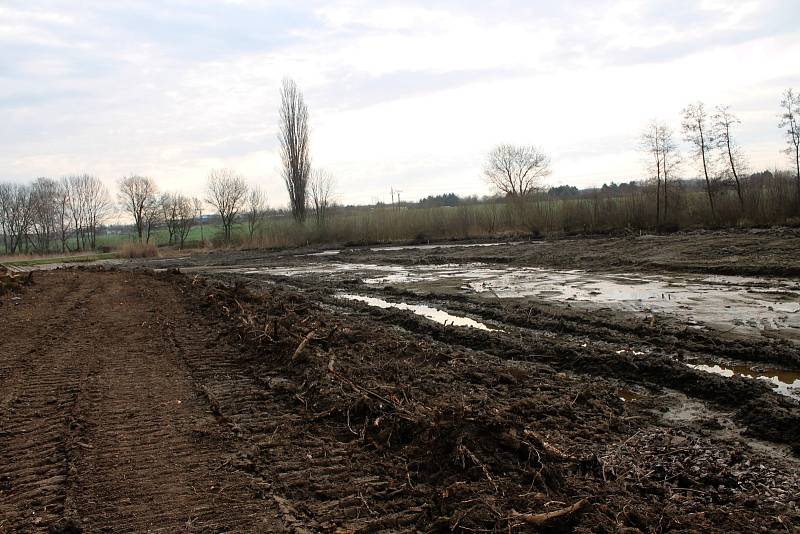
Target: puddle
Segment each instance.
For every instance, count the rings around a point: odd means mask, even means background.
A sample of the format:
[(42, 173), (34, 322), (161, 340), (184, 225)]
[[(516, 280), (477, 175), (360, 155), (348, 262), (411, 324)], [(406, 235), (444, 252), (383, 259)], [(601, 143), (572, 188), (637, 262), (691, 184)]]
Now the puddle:
[(401, 266), (366, 264), (359, 264), (332, 262), (330, 263), (315, 263), (286, 267), (261, 267), (253, 269), (239, 268), (229, 268), (225, 270), (228, 272), (239, 273), (251, 275), (264, 275), (287, 276), (310, 275), (314, 274), (319, 275), (332, 275), (350, 273), (378, 272), (393, 273), (406, 270)]
[(787, 371), (771, 368), (766, 368), (759, 366), (735, 365), (722, 365), (716, 364), (712, 365), (702, 364), (685, 364), (691, 368), (726, 377), (732, 377), (736, 376), (767, 381), (773, 384), (776, 393), (796, 399), (800, 401), (800, 372)]
[(325, 250), (327, 251), (323, 251), (314, 253), (305, 254), (302, 256), (329, 256), (336, 255), (340, 254), (341, 250)]
[[(285, 276), (316, 275), (332, 278), (358, 278), (371, 285), (395, 285), (426, 284), (428, 289), (435, 289), (437, 283), (469, 292), (505, 298), (525, 297), (584, 306), (588, 308), (609, 307), (617, 310), (652, 315), (669, 315), (677, 318), (691, 328), (707, 327), (736, 334), (780, 337), (800, 342), (800, 304), (797, 300), (800, 284), (797, 280), (726, 276), (709, 276), (614, 274), (591, 273), (578, 270), (554, 270), (538, 268), (509, 268), (479, 263), (405, 266), (336, 262), (308, 262), (288, 267), (245, 269), (230, 269), (231, 272)], [(494, 244), (436, 246), (490, 246)]]
[(504, 245), (516, 245), (521, 242), (493, 242), (491, 243), (481, 243), (459, 244), (448, 243), (442, 244), (410, 245), (389, 246), (369, 248), (370, 251), (379, 252), (397, 251), (404, 250), (430, 250), (440, 248), (459, 248), (482, 247), (488, 247)]
[(404, 303), (396, 303), (373, 297), (369, 297), (352, 294), (338, 294), (339, 298), (363, 302), (369, 305), (381, 308), (395, 308), (403, 310), (409, 310), (428, 319), (447, 326), (460, 326), (474, 328), (489, 331), (495, 330), (481, 323), (465, 317), (455, 316), (439, 309), (424, 305), (416, 305)]
[(619, 387), (617, 390), (617, 395), (622, 401), (627, 402), (631, 402), (637, 400), (643, 396), (638, 394), (631, 390), (627, 388), (623, 387)]
[[(719, 439), (729, 442), (733, 439), (743, 442), (753, 449), (776, 460), (789, 463), (796, 466), (800, 466), (800, 462), (791, 451), (789, 447), (780, 445), (750, 437), (746, 433), (746, 429), (733, 422), (731, 413), (719, 411), (709, 407), (706, 403), (690, 398), (683, 394), (672, 390), (667, 390), (662, 397), (667, 403), (673, 404), (662, 416), (664, 420), (672, 424), (689, 425), (695, 428), (699, 426)], [(710, 421), (711, 425), (703, 424)]]

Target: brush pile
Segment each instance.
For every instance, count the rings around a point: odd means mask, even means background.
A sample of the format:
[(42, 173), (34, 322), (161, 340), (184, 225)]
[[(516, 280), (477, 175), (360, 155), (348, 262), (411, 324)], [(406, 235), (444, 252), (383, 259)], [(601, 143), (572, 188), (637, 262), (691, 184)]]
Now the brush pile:
[(29, 272), (25, 275), (21, 275), (13, 272), (4, 267), (0, 266), (0, 295), (11, 294), (20, 291), (25, 286), (32, 285), (32, 272)]
[(426, 532), (647, 531), (658, 525), (662, 530), (725, 532), (746, 525), (776, 530), (797, 519), (798, 478), (793, 475), (774, 477), (738, 443), (713, 442), (680, 428), (668, 427), (642, 403), (623, 402), (610, 382), (557, 372), (534, 353), (490, 351), (489, 337), (482, 343), (468, 331), (455, 331), (467, 341), (440, 342), (446, 327), (427, 323), (405, 311), (363, 309), (343, 314), (325, 290), (288, 288), (278, 284), (248, 285), (240, 279), (209, 280), (166, 271), (155, 276), (181, 284), (191, 306), (204, 314), (204, 329), (241, 347), (229, 370), (202, 369), (215, 362), (198, 362), (193, 372), (210, 384), (212, 411), (229, 422), (232, 433), (253, 446), (230, 462), (265, 483), (297, 531), (372, 532), (422, 531)]

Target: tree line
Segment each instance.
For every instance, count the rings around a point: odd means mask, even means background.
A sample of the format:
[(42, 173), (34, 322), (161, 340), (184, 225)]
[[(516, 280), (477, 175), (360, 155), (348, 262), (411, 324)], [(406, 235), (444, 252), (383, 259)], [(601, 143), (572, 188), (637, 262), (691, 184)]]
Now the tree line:
[[(712, 221), (719, 221), (717, 201), (719, 192), (729, 188), (735, 192), (741, 214), (746, 213), (747, 160), (736, 138), (737, 129), (741, 122), (728, 106), (718, 105), (711, 114), (701, 101), (685, 106), (681, 114), (681, 137), (689, 148), (688, 157), (705, 183), (705, 193)], [(488, 183), (501, 194), (515, 202), (524, 201), (542, 193), (541, 181), (551, 173), (549, 156), (539, 147), (503, 144), (496, 147), (488, 154), (484, 168), (484, 175)], [(673, 129), (663, 120), (653, 119), (640, 135), (640, 148), (647, 157), (647, 173), (655, 186), (655, 226), (659, 227), (670, 220), (673, 201), (677, 200), (673, 192), (685, 163)], [(794, 170), (794, 211), (800, 215), (800, 95), (789, 88), (782, 94), (778, 125), (785, 135), (786, 146), (784, 152), (790, 156)], [(555, 195), (564, 198), (577, 196), (577, 189), (563, 186), (552, 190)]]
[(97, 177), (83, 174), (64, 177), (58, 180), (44, 177), (38, 178), (30, 184), (0, 183), (0, 229), (3, 235), (3, 243), (5, 251), (12, 254), (23, 251), (45, 253), (57, 248), (63, 252), (77, 250), (94, 249), (96, 245), (97, 229), (113, 211), (106, 186)]
[[(203, 238), (203, 221), (212, 214), (220, 220), (222, 240), (231, 241), (235, 224), (240, 224), (250, 240), (262, 229), (267, 212), (267, 198), (259, 187), (249, 187), (243, 176), (232, 169), (214, 169), (209, 172), (204, 193), (201, 197), (161, 191), (152, 177), (132, 175), (119, 179), (114, 197), (99, 178), (83, 173), (57, 179), (41, 177), (28, 184), (0, 183), (0, 227), (5, 253), (73, 252), (96, 249), (98, 228), (119, 212), (131, 221), (137, 242), (149, 243), (156, 229), (165, 230), (170, 245), (184, 247), (192, 229), (199, 224)], [(646, 158), (648, 180), (580, 191), (573, 186), (558, 186), (545, 194), (541, 183), (551, 172), (551, 159), (540, 147), (505, 144), (496, 146), (488, 155), (483, 171), (487, 181), (510, 208), (510, 215), (527, 227), (544, 215), (531, 216), (532, 201), (542, 210), (541, 199), (588, 199), (589, 203), (575, 204), (566, 211), (577, 219), (596, 221), (601, 216), (601, 198), (620, 197), (634, 217), (616, 217), (619, 222), (635, 220), (639, 226), (646, 217), (643, 202), (652, 202), (655, 227), (674, 223), (680, 210), (696, 210), (696, 205), (685, 196), (695, 190), (694, 182), (679, 178), (686, 165), (675, 133), (664, 120), (652, 120), (640, 135), (640, 147)], [(680, 134), (689, 148), (686, 158), (699, 173), (712, 225), (730, 221), (730, 204), (723, 192), (733, 193), (740, 216), (776, 211), (775, 197), (782, 206), (792, 199), (794, 215), (800, 215), (800, 95), (789, 89), (782, 95), (778, 125), (785, 135), (786, 147), (794, 168), (793, 186), (781, 173), (767, 176), (749, 174), (745, 156), (736, 138), (740, 121), (728, 106), (717, 106), (711, 114), (700, 101), (683, 109)], [(300, 88), (288, 78), (282, 83), (278, 133), (283, 179), (293, 220), (303, 224), (311, 212), (316, 228), (324, 228), (333, 203), (335, 180), (331, 174), (311, 165), (309, 113)], [(418, 208), (463, 205), (456, 195), (431, 196), (416, 203)], [(770, 189), (773, 198), (768, 202), (760, 192)], [(496, 199), (489, 199), (491, 215)]]
[[(261, 227), (267, 211), (267, 198), (261, 188), (248, 186), (244, 177), (232, 169), (212, 169), (208, 175), (205, 194), (202, 198), (174, 192), (160, 192), (155, 180), (149, 176), (131, 175), (118, 179), (115, 203), (103, 182), (95, 176), (84, 174), (55, 179), (42, 177), (30, 184), (0, 183), (0, 227), (5, 253), (12, 254), (22, 252), (45, 253), (57, 250), (63, 253), (97, 249), (97, 229), (116, 213), (123, 213), (130, 219), (138, 242), (149, 243), (156, 229), (166, 229), (169, 244), (183, 248), (192, 229), (204, 219), (204, 206), (211, 206), (222, 225), (222, 239), (230, 242), (234, 225), (242, 218), (247, 235), (251, 240)], [(282, 176), (289, 195), (291, 213), (295, 220), (302, 224), (311, 210), (317, 225), (324, 225), (333, 200), (335, 181), (333, 175), (323, 169), (311, 169), (308, 111), (301, 92), (294, 82), (286, 79), (281, 88), (279, 137), (283, 167)]]

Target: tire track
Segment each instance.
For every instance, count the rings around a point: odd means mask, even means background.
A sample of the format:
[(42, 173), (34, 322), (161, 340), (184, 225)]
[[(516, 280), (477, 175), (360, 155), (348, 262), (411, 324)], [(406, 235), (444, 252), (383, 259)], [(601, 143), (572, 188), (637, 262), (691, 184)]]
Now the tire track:
[(76, 347), (69, 335), (69, 323), (79, 317), (91, 290), (85, 287), (79, 287), (71, 280), (63, 287), (62, 315), (58, 315), (58, 308), (52, 308), (45, 328), (39, 329), (28, 325), (14, 332), (13, 341), (2, 345), (4, 377), (4, 395), (0, 420), (0, 500), (0, 531), (21, 529), (25, 527), (44, 527), (59, 520), (63, 514), (68, 472), (68, 448), (69, 422), (63, 415), (74, 403), (78, 393), (77, 383), (81, 372), (81, 365), (74, 357)]
[(173, 346), (183, 357), (195, 380), (196, 388), (207, 396), (217, 415), (238, 437), (243, 449), (231, 464), (255, 477), (277, 506), (288, 532), (304, 533), (318, 531), (389, 533), (409, 530), (420, 518), (423, 507), (409, 509), (407, 500), (391, 498), (410, 490), (405, 484), (398, 485), (396, 481), (407, 476), (401, 465), (396, 472), (387, 473), (375, 460), (374, 451), (365, 450), (351, 434), (343, 435), (341, 422), (315, 420), (313, 434), (309, 432), (309, 416), (303, 406), (298, 386), (278, 373), (269, 375), (259, 374), (236, 350), (217, 350), (214, 358), (208, 358), (204, 351), (203, 332), (213, 331), (213, 324), (204, 325), (201, 317), (188, 329), (174, 330)]
[[(231, 451), (225, 449), (219, 425), (210, 414), (206, 400), (196, 393), (183, 365), (164, 341), (170, 337), (165, 328), (180, 328), (186, 318), (173, 306), (175, 288), (133, 275), (120, 273), (79, 273), (74, 284), (68, 281), (73, 273), (43, 274), (48, 291), (68, 282), (63, 302), (48, 301), (49, 291), (27, 297), (35, 310), (33, 327), (19, 331), (32, 344), (48, 341), (40, 350), (16, 358), (0, 353), (4, 366), (13, 368), (5, 380), (20, 392), (10, 409), (0, 417), (0, 532), (44, 531), (51, 527), (79, 526), (86, 531), (111, 530), (118, 532), (272, 532), (281, 530), (274, 503), (260, 499), (248, 476), (225, 467)], [(168, 315), (176, 320), (170, 327), (164, 318)], [(15, 350), (24, 348), (16, 341)]]

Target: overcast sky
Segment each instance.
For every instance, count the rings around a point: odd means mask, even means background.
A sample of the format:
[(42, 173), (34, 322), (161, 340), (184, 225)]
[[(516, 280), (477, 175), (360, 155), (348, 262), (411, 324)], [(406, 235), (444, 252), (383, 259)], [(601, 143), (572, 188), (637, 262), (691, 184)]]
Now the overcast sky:
[(543, 1), (343, 2), (168, 1), (0, 1), (0, 180), (19, 180), (81, 172), (96, 174), (111, 184), (129, 173), (152, 175), (164, 189), (200, 193), (210, 168), (231, 166), (267, 190), (273, 207), (287, 203), (279, 172), (276, 121), (281, 78), (292, 77), (304, 91), (311, 117), (313, 165), (330, 169), (337, 177), (339, 201), (349, 202), (389, 201), (389, 187), (402, 190), (404, 200), (438, 193), (483, 194), (490, 192), (480, 173), (486, 152), (499, 142), (539, 145), (553, 157), (551, 184), (593, 185), (642, 177), (643, 159), (637, 151), (637, 136), (650, 118), (663, 118), (677, 128), (681, 109), (691, 101), (730, 105), (742, 120), (738, 134), (753, 169), (786, 167), (781, 133), (776, 124), (781, 91), (792, 86), (800, 90), (800, 0)]

